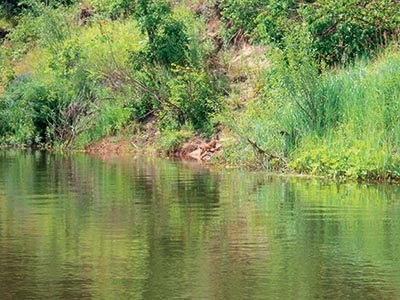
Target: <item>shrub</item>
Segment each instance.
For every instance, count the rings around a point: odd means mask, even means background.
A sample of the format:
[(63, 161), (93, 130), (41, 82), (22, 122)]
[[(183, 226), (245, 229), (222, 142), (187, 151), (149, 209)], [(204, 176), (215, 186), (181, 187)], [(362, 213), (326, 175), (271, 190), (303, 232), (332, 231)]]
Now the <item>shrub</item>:
[(293, 28), (298, 27), (302, 22), (299, 18), (297, 10), (299, 5), (298, 1), (284, 1), (270, 0), (266, 6), (265, 10), (258, 15), (257, 20), (256, 34), (262, 44), (272, 45), (283, 50), (285, 49), (285, 44), (284, 39), (291, 33)]
[(29, 145), (39, 140), (34, 122), (35, 112), (32, 102), (27, 98), (23, 89), (25, 87), (25, 83), (19, 82), (14, 82), (8, 89), (7, 93), (0, 98), (0, 143), (10, 145)]
[(361, 1), (357, 0), (345, 1), (278, 1), (273, 0), (269, 2), (264, 12), (258, 16), (258, 34), (268, 42), (271, 41), (283, 49), (284, 45), (283, 40), (288, 33), (299, 24), (304, 24), (312, 37), (313, 42), (312, 46), (316, 51), (319, 60), (330, 65), (353, 62), (356, 57), (370, 55), (382, 46), (386, 46), (392, 41), (398, 38), (400, 21), (399, 4), (395, 1), (384, 2), (380, 1)]
[(210, 133), (211, 121), (213, 114), (217, 113), (221, 108), (222, 104), (221, 98), (209, 75), (203, 70), (192, 69), (189, 67), (180, 67), (176, 66), (174, 70), (176, 76), (170, 80), (167, 84), (169, 88), (170, 96), (170, 101), (180, 109), (183, 114), (184, 119), (192, 125), (194, 129)]
[(242, 37), (248, 37), (252, 35), (257, 25), (257, 18), (260, 13), (265, 10), (266, 5), (266, 1), (258, 0), (222, 0), (219, 5), (221, 10), (222, 18), (225, 22), (227, 27), (224, 34), (224, 38), (225, 42), (229, 44)]
[(321, 59), (329, 64), (346, 63), (354, 61), (354, 58), (364, 55), (369, 55), (375, 52), (379, 47), (388, 45), (392, 40), (397, 38), (400, 22), (400, 7), (398, 3), (394, 1), (385, 2), (379, 1), (365, 1), (354, 0), (350, 1), (318, 1), (313, 4), (301, 6), (299, 13), (308, 25), (309, 31), (315, 39), (315, 46)]
[(152, 63), (156, 62), (164, 65), (168, 67), (172, 64), (184, 65), (187, 61), (188, 43), (189, 45), (188, 37), (185, 32), (185, 25), (180, 21), (173, 17), (171, 6), (167, 1), (159, 1), (137, 0), (137, 7), (135, 11), (135, 16), (143, 33), (147, 35), (148, 41), (145, 48), (135, 58), (137, 59), (144, 55), (145, 60)]
[(190, 128), (182, 128), (178, 130), (164, 130), (161, 132), (161, 136), (158, 142), (158, 147), (161, 151), (163, 153), (167, 155), (171, 155), (172, 154), (186, 141), (194, 134)]
[(221, 105), (220, 96), (221, 90), (215, 85), (215, 81), (202, 66), (198, 68), (200, 55), (191, 51), (189, 56), (190, 44), (184, 23), (173, 14), (170, 4), (164, 1), (137, 1), (138, 9), (135, 16), (143, 33), (147, 35), (148, 40), (144, 47), (138, 51), (132, 53), (130, 60), (132, 67), (131, 81), (137, 89), (136, 95), (131, 103), (132, 110), (135, 117), (141, 120), (150, 115), (157, 115), (160, 119), (159, 127), (163, 129), (178, 129), (183, 125), (187, 124), (200, 131), (210, 134), (211, 130), (211, 119), (214, 113), (219, 110)]

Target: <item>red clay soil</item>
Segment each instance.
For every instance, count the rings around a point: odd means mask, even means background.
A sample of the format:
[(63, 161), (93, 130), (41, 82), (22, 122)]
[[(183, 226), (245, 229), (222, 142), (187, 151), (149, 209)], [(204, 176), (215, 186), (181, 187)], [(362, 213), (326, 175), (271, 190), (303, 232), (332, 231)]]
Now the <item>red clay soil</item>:
[(120, 155), (134, 152), (135, 150), (132, 144), (128, 139), (124, 138), (110, 137), (108, 137), (103, 139), (99, 142), (88, 146), (85, 150), (85, 152), (92, 154), (104, 155), (115, 154)]
[[(137, 141), (137, 138), (131, 139), (127, 138), (109, 137), (103, 139), (99, 142), (88, 146), (85, 150), (86, 153), (102, 156), (114, 156), (123, 155), (131, 153), (144, 153), (153, 155), (157, 155), (161, 154), (153, 150), (154, 151), (149, 151), (147, 145), (155, 143), (154, 136), (152, 137), (140, 138), (140, 142)], [(169, 154), (169, 156), (183, 159), (196, 160), (200, 162), (208, 161), (222, 151), (222, 145), (215, 139), (213, 139), (207, 143), (202, 139), (198, 137), (193, 137), (173, 152)]]

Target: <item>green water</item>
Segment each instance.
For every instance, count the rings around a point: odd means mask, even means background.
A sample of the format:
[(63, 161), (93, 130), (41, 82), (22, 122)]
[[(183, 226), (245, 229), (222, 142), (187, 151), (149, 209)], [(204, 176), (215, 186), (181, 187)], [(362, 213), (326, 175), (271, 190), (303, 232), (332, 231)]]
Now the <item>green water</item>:
[(144, 158), (123, 158), (103, 159), (82, 155), (61, 156), (36, 152), (0, 152), (0, 299), (106, 299), (315, 299), (400, 299), (400, 187), (395, 185), (337, 184), (313, 180), (282, 178), (229, 170), (218, 171), (206, 169), (196, 164)]

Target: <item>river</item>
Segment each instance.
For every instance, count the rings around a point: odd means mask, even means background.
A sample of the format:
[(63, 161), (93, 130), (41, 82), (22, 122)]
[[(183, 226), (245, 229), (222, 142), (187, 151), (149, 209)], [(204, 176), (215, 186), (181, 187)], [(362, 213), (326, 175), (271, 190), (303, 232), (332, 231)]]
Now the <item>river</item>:
[(0, 300), (53, 299), (150, 299), (203, 299), (207, 300), (288, 299), (400, 299), (400, 187), (396, 185), (381, 185), (354, 183), (341, 184), (320, 180), (282, 177), (228, 169), (218, 170), (208, 169), (194, 163), (138, 157), (101, 158), (80, 154), (61, 155), (28, 151), (0, 151)]

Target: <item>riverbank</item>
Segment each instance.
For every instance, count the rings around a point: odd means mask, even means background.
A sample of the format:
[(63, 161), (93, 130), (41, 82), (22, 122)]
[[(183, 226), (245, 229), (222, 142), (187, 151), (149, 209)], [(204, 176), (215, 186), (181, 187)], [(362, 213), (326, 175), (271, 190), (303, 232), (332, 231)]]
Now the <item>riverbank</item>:
[[(31, 147), (64, 151), (84, 151), (101, 154), (135, 152), (168, 157), (190, 157), (201, 162), (273, 172), (306, 174), (344, 180), (396, 181), (400, 179), (400, 121), (398, 115), (400, 104), (400, 56), (397, 42), (400, 25), (398, 3), (385, 4), (384, 9), (372, 1), (366, 8), (350, 1), (346, 5), (346, 14), (334, 3), (319, 1), (317, 5), (296, 3), (289, 9), (255, 0), (242, 2), (232, 1), (134, 1), (131, 6), (122, 1), (111, 7), (100, 1), (56, 3), (49, 5), (39, 0), (32, 0), (32, 7), (12, 7), (7, 16), (9, 20), (0, 41), (0, 144), (9, 147)], [(383, 20), (378, 12), (383, 9), (388, 13)], [(338, 21), (334, 13), (325, 14), (333, 10), (343, 17)], [(365, 41), (362, 36), (374, 37)], [(365, 20), (358, 19), (361, 12)]]

